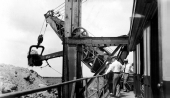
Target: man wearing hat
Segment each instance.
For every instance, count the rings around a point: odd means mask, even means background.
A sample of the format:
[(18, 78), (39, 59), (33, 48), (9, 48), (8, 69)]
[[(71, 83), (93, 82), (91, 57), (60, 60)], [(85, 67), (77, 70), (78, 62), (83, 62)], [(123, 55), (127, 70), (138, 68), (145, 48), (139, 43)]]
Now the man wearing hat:
[[(110, 90), (109, 88), (110, 94), (112, 96), (116, 96), (116, 91), (116, 87), (120, 78), (121, 74), (120, 74), (122, 70), (122, 64), (121, 63), (117, 61), (117, 57), (115, 56), (111, 58), (111, 61), (108, 68), (105, 73), (105, 74), (109, 74), (107, 73), (111, 74), (112, 78), (111, 80), (107, 80), (110, 82), (108, 83), (112, 82), (112, 86)], [(118, 91), (117, 93), (118, 95), (117, 96), (119, 96)]]
[(124, 59), (124, 67), (123, 65), (124, 69), (124, 73), (123, 78), (124, 79), (123, 84), (123, 90), (124, 92), (128, 92), (129, 90), (125, 87), (127, 86), (125, 86), (127, 82), (129, 77), (129, 73), (133, 71), (132, 68), (132, 64), (130, 63), (128, 63), (128, 59)]

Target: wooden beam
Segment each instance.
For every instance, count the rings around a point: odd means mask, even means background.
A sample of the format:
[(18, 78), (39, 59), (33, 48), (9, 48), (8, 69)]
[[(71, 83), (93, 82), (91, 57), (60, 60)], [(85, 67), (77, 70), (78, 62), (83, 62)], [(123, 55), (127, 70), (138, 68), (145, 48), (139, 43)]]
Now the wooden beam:
[(60, 52), (57, 52), (45, 55), (41, 56), (41, 60), (46, 60), (54, 58), (63, 56), (63, 51), (58, 51)]
[[(81, 55), (78, 51), (80, 47), (75, 45), (71, 45), (67, 44), (65, 39), (64, 38), (72, 37), (72, 31), (76, 28), (81, 26), (81, 13), (80, 15), (81, 9), (81, 4), (82, 0), (65, 0), (65, 20), (64, 27), (65, 33), (64, 31), (63, 46), (63, 74), (62, 81), (69, 81), (74, 79), (74, 77), (79, 78), (83, 77), (82, 76), (81, 63)], [(74, 86), (71, 86), (74, 84), (69, 84), (68, 86), (64, 86), (63, 91), (63, 98), (70, 98), (72, 90), (74, 90)], [(78, 82), (77, 84), (76, 82), (76, 87), (75, 87), (76, 92), (80, 89), (80, 82)], [(76, 93), (76, 97), (77, 98), (84, 98), (82, 97), (78, 97)]]
[(128, 43), (128, 37), (85, 37), (83, 38), (65, 38), (65, 43), (68, 44), (79, 45), (94, 46), (98, 46), (96, 47), (101, 46), (117, 46), (121, 44), (122, 45), (127, 45)]

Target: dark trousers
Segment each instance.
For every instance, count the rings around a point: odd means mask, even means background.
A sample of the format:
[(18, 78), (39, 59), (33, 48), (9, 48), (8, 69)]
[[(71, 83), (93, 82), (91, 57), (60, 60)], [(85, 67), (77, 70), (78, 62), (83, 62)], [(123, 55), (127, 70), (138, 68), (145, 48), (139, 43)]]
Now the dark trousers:
[(120, 73), (114, 73), (113, 76), (113, 90), (112, 91), (114, 96), (116, 93), (116, 87), (118, 83), (118, 82), (120, 79)]
[(120, 73), (114, 72), (110, 72), (109, 75), (108, 79), (109, 89), (110, 93), (113, 93), (114, 96), (116, 93), (116, 87), (118, 83), (119, 81), (120, 83), (120, 75), (121, 77)]

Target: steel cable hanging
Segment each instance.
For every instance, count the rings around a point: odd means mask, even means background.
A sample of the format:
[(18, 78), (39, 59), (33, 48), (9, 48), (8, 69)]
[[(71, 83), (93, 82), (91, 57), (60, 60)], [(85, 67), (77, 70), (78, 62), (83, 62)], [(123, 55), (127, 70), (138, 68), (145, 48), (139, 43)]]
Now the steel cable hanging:
[(63, 75), (58, 71), (56, 70), (52, 67), (50, 65), (46, 59), (47, 66), (48, 66), (54, 70), (61, 75)]
[(44, 26), (45, 20), (46, 19), (44, 19), (40, 32), (39, 36), (41, 34), (43, 26)]
[[(57, 13), (57, 12), (60, 12), (59, 14), (62, 15), (62, 19), (64, 17), (64, 11), (65, 11), (65, 8), (64, 8), (65, 7), (65, 2), (64, 2), (52, 10), (56, 10), (57, 8), (59, 8), (57, 11), (55, 11)], [(106, 50), (110, 52), (110, 50), (113, 51), (114, 50), (109, 47), (106, 48)], [(91, 32), (87, 31), (88, 33), (90, 33), (93, 37), (96, 37)], [(82, 4), (88, 1), (88, 0), (84, 0), (84, 1), (82, 1)], [(63, 10), (62, 8), (64, 8)], [(61, 12), (63, 12), (62, 14)], [(107, 48), (109, 48), (108, 50)], [(62, 9), (62, 10), (61, 9)]]
[(64, 2), (58, 6), (57, 7), (52, 10), (54, 10), (58, 8), (62, 5), (66, 3)]
[[(65, 7), (65, 2), (60, 5), (53, 10), (54, 13), (57, 13), (57, 12), (62, 12), (60, 11), (62, 9), (64, 11), (65, 8), (64, 8)], [(63, 5), (61, 8), (60, 6)], [(57, 8), (59, 8), (58, 10)], [(56, 10), (55, 12), (54, 10)], [(63, 4), (64, 4), (64, 5)], [(59, 7), (60, 7), (60, 8)], [(64, 9), (63, 8), (64, 8)], [(57, 9), (57, 10), (56, 9)]]
[(45, 34), (46, 30), (48, 24), (46, 22), (46, 24), (43, 34), (42, 34), (43, 26), (44, 28), (45, 18), (41, 27), (39, 35), (43, 35)]
[(45, 65), (45, 66), (40, 67), (41, 69), (47, 67), (48, 66), (49, 67), (61, 75), (63, 75), (61, 73), (53, 68), (49, 65)]
[[(57, 12), (61, 12), (59, 14), (62, 15), (62, 18), (64, 16), (64, 12), (63, 13), (61, 13), (62, 11), (65, 11), (65, 8), (64, 7), (65, 7), (65, 2), (62, 3), (62, 4), (60, 4), (60, 5), (53, 9), (53, 11), (57, 13)], [(91, 32), (87, 31), (88, 33), (90, 33), (93, 37), (96, 37)], [(85, 0), (81, 2), (84, 3), (87, 2), (88, 0)], [(52, 68), (54, 70), (59, 73), (58, 71), (51, 67), (51, 66), (49, 65), (50, 68)], [(40, 33), (41, 33), (43, 26), (42, 26)], [(45, 34), (46, 28), (45, 27), (44, 34)], [(111, 50), (113, 51), (110, 47), (108, 47)], [(55, 10), (58, 9), (57, 11), (54, 11)], [(43, 22), (43, 25), (44, 25), (44, 22)], [(47, 24), (46, 24), (46, 27), (47, 27)], [(108, 49), (105, 49), (109, 51)], [(62, 9), (63, 7), (64, 9)], [(91, 51), (88, 51), (91, 52)], [(44, 66), (44, 67), (46, 67)], [(58, 8), (59, 8), (59, 9)], [(61, 9), (62, 9), (62, 10)], [(45, 21), (45, 20), (44, 20)], [(60, 74), (61, 74), (61, 73)]]
[(61, 73), (49, 65), (49, 67), (61, 75), (63, 75)]
[(41, 69), (47, 67), (48, 66), (49, 67), (61, 75), (63, 75), (61, 73), (52, 67), (51, 66), (48, 62), (46, 59), (46, 61), (47, 65), (40, 67)]
[(48, 25), (47, 22), (46, 24), (43, 35), (45, 35), (46, 29)]
[(66, 9), (64, 7), (66, 6), (64, 6), (60, 8), (55, 12), (57, 12), (63, 8)]
[[(63, 5), (63, 4), (65, 4), (65, 2), (62, 3), (62, 4), (60, 4), (60, 5), (53, 9), (53, 11), (56, 10), (57, 8), (59, 8), (57, 11), (54, 12), (60, 12), (61, 13), (62, 11), (65, 11), (65, 8), (64, 7), (65, 7), (65, 5)], [(85, 0), (81, 2), (84, 3), (87, 2), (88, 0)], [(64, 9), (62, 9), (63, 7)], [(63, 6), (62, 5), (63, 5)], [(59, 7), (60, 7), (60, 8)], [(62, 9), (62, 10), (61, 10)]]

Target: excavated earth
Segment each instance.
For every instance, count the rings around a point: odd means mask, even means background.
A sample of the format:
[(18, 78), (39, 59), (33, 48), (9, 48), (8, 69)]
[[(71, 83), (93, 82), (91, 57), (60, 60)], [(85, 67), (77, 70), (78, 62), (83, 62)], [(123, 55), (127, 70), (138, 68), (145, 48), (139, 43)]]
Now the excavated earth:
[[(27, 90), (34, 89), (47, 86), (51, 84), (47, 82), (49, 81), (42, 78), (38, 73), (32, 70), (30, 70), (26, 68), (17, 67), (12, 65), (0, 64), (0, 94), (3, 94), (12, 92), (23, 91)], [(58, 98), (58, 91), (56, 89), (52, 89), (52, 90), (45, 91), (31, 94), (22, 96), (18, 98)], [(98, 93), (94, 93), (97, 91), (99, 85), (99, 89), (101, 89), (101, 88), (104, 84), (103, 78), (99, 78), (100, 84), (98, 85), (98, 81), (96, 78), (93, 82), (88, 88), (88, 95), (93, 95), (89, 98), (94, 98), (99, 95), (96, 94)], [(62, 81), (58, 82), (59, 83)]]
[[(0, 64), (0, 94), (3, 94), (12, 92), (23, 91), (37, 88), (44, 87), (48, 85), (46, 80), (45, 80), (36, 72), (32, 70), (30, 70), (26, 68), (16, 67), (12, 65)], [(40, 92), (27, 95), (20, 97), (23, 98), (53, 98), (57, 98), (57, 91), (56, 89), (52, 89), (54, 90)]]

